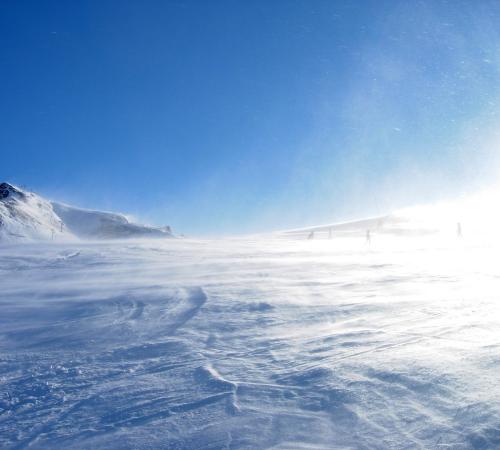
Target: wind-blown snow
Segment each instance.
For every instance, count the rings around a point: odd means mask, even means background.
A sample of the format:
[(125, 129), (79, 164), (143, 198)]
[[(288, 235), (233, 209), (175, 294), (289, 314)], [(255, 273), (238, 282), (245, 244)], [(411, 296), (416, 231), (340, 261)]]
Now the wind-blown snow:
[(291, 240), (282, 236), (278, 239), (246, 239), (203, 241), (181, 240), (5, 245), (0, 248), (0, 448), (173, 448), (233, 449), (254, 448), (379, 449), (498, 448), (500, 444), (500, 390), (497, 383), (500, 366), (500, 279), (496, 261), (499, 248), (456, 239), (437, 243), (433, 240), (400, 238), (373, 239), (371, 249), (362, 237), (307, 240)]

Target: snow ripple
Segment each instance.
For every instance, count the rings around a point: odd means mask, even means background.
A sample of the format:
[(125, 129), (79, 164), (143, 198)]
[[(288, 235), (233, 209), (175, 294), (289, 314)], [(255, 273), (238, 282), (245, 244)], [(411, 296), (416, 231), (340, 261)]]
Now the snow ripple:
[(500, 277), (488, 264), (490, 249), (470, 249), (466, 256), (455, 249), (418, 251), (336, 251), (335, 241), (324, 243), (236, 241), (224, 242), (171, 241), (163, 243), (60, 245), (5, 247), (1, 253), (0, 330), (0, 448), (187, 448), (219, 449), (276, 448), (390, 449), (413, 448), (487, 449), (500, 447), (500, 393), (497, 387), (500, 347), (498, 336), (500, 309), (497, 299)]

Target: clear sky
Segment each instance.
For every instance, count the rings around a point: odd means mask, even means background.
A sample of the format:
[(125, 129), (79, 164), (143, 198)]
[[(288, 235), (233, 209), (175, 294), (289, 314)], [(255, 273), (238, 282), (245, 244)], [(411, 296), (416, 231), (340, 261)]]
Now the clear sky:
[(1, 68), (0, 73), (0, 179), (30, 187), (41, 194), (85, 207), (128, 212), (149, 223), (168, 224), (187, 234), (224, 234), (297, 227), (387, 212), (392, 208), (452, 196), (494, 181), (498, 173), (500, 58), (500, 1), (361, 1), (279, 0), (223, 1), (149, 0), (43, 1), (3, 0), (0, 5)]

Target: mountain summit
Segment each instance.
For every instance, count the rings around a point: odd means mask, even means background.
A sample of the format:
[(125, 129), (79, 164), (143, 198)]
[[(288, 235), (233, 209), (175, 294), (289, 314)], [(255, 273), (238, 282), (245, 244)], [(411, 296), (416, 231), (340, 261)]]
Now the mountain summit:
[(0, 241), (60, 240), (83, 239), (112, 239), (135, 238), (159, 238), (172, 237), (170, 227), (154, 227), (133, 223), (123, 214), (83, 209), (60, 203), (50, 201), (34, 193), (23, 190), (16, 186), (5, 182), (0, 184)]

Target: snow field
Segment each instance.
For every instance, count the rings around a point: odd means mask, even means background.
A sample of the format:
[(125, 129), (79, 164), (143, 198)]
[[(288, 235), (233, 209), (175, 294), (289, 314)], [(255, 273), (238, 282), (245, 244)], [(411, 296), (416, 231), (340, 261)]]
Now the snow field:
[(438, 245), (434, 240), (397, 238), (381, 240), (368, 247), (361, 239), (303, 240), (264, 238), (256, 239), (131, 241), (10, 245), (0, 246), (0, 448), (287, 448), (390, 449), (413, 448), (495, 448), (500, 446), (500, 391), (497, 386), (500, 361), (500, 305), (498, 298), (500, 275), (494, 263), (499, 247), (471, 244), (459, 239)]

